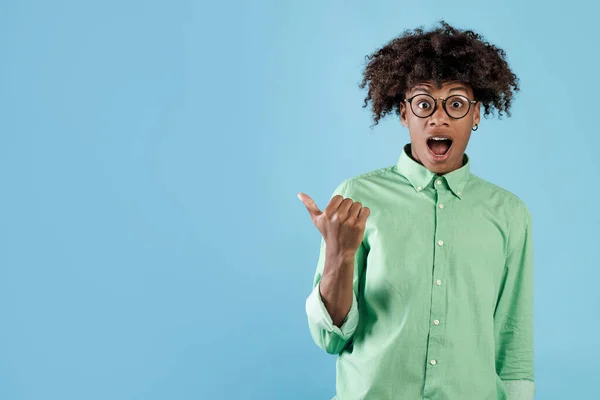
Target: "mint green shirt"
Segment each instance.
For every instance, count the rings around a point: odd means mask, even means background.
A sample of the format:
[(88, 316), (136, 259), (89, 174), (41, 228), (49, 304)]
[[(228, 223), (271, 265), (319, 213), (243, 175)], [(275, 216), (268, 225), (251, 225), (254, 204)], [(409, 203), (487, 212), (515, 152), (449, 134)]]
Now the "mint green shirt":
[(463, 167), (439, 177), (411, 158), (409, 144), (404, 147), (397, 164), (347, 179), (333, 192), (360, 202), (371, 210), (363, 241), (356, 254), (354, 273), (354, 297), (352, 307), (341, 327), (334, 326), (319, 295), (319, 285), (325, 261), (325, 244), (322, 239), (312, 292), (306, 301), (309, 329), (315, 343), (326, 352), (338, 355), (336, 366), (336, 400), (418, 400), (531, 400), (534, 396), (533, 286), (534, 280), (531, 217), (526, 205), (515, 195), (470, 173), (470, 158), (465, 154)]

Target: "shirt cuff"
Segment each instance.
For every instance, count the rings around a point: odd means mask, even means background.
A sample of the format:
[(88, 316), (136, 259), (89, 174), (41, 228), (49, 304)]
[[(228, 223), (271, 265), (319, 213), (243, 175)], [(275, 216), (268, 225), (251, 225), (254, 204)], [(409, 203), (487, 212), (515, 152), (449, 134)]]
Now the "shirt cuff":
[(534, 381), (526, 380), (505, 380), (503, 382), (507, 391), (509, 400), (533, 400), (535, 392), (535, 385)]
[(319, 328), (338, 335), (344, 339), (349, 339), (354, 333), (358, 325), (358, 307), (356, 298), (353, 294), (352, 305), (341, 327), (335, 326), (322, 300), (320, 293), (320, 281), (313, 289), (306, 301), (306, 312), (309, 319), (309, 322)]

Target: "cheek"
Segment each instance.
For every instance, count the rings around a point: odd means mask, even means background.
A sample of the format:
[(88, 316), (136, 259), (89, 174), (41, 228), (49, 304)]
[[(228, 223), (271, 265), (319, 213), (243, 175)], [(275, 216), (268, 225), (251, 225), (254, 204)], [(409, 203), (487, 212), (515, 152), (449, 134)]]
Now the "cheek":
[(470, 139), (471, 133), (471, 129), (470, 125), (467, 126), (461, 129), (459, 134), (457, 134), (456, 140), (459, 144), (460, 142), (460, 147), (465, 148)]
[(419, 132), (424, 130), (427, 125), (427, 119), (417, 117), (409, 110), (405, 115), (405, 119), (407, 126), (416, 132), (419, 131)]

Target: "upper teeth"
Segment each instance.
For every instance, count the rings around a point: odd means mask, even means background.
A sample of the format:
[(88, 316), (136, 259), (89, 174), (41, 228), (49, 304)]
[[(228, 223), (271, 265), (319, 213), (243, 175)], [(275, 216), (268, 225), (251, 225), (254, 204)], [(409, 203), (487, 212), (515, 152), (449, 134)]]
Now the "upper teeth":
[(437, 140), (449, 140), (448, 138), (438, 137), (433, 137), (430, 139)]

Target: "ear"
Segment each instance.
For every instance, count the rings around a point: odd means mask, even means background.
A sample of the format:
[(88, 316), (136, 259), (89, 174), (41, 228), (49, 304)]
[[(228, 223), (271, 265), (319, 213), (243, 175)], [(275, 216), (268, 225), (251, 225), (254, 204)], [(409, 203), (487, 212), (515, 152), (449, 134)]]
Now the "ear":
[(473, 125), (478, 125), (480, 122), (481, 103), (482, 102), (477, 102), (475, 105), (474, 109), (473, 120)]
[(400, 119), (403, 126), (408, 127), (407, 116), (407, 109), (405, 100), (402, 100), (400, 103), (399, 107), (400, 109)]

